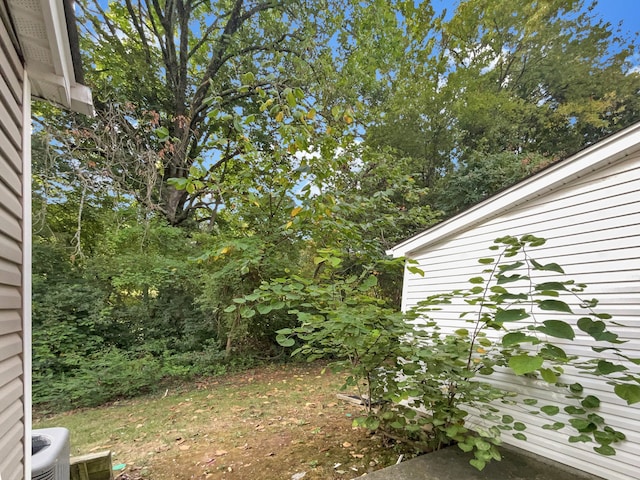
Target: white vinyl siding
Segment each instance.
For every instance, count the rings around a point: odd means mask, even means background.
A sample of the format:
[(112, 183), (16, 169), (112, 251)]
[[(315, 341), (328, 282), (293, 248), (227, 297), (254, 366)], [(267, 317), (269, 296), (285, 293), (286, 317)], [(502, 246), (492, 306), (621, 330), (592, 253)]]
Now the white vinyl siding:
[[(540, 195), (529, 195), (529, 199), (502, 208), (493, 215), (479, 204), (468, 225), (438, 237), (437, 226), (433, 233), (425, 232), (422, 247), (418, 236), (402, 245), (411, 244), (408, 256), (418, 261), (425, 273), (424, 278), (406, 271), (402, 307), (408, 309), (427, 296), (467, 287), (469, 278), (480, 275), (485, 267), (477, 262), (478, 258), (495, 256), (487, 249), (497, 237), (508, 235), (518, 236), (529, 233), (547, 239), (546, 245), (529, 250), (530, 255), (543, 263), (556, 262), (564, 268), (568, 278), (589, 285), (582, 297), (600, 299), (597, 311), (610, 313), (620, 325), (612, 329), (628, 342), (621, 346), (628, 356), (640, 358), (640, 153), (638, 144), (635, 152), (608, 165), (600, 164), (598, 168), (555, 184), (551, 190), (544, 188), (545, 171), (524, 186), (532, 191), (539, 181)], [(604, 458), (592, 450), (593, 444), (569, 444), (564, 434), (540, 428), (543, 424), (563, 420), (562, 415), (555, 417), (537, 417), (511, 407), (501, 407), (504, 411), (532, 426), (526, 430), (527, 443), (515, 439), (506, 431), (503, 440), (532, 452), (610, 480), (628, 480), (640, 478), (640, 466), (637, 455), (640, 450), (640, 407), (631, 406), (611, 393), (611, 387), (602, 381), (576, 375), (567, 375), (562, 379), (569, 384), (577, 380), (587, 389), (594, 391), (603, 401), (600, 411), (610, 425), (626, 433), (627, 441), (614, 445), (618, 455)], [(496, 382), (532, 398), (555, 404), (561, 403), (564, 399), (548, 384), (500, 373), (495, 376)], [(469, 328), (469, 324), (459, 318), (460, 313), (468, 310), (469, 306), (460, 302), (455, 302), (434, 315), (445, 329)], [(590, 349), (594, 342), (589, 337), (579, 334), (574, 342), (559, 340), (567, 352), (587, 358), (603, 357)], [(575, 299), (563, 298), (579, 312)], [(554, 318), (568, 320), (565, 314), (553, 314)], [(553, 272), (547, 272), (548, 280), (557, 278)], [(517, 187), (504, 197), (517, 192)], [(463, 214), (456, 220), (465, 219)]]
[(24, 405), (25, 399), (24, 376), (22, 291), (24, 282), (29, 280), (23, 278), (23, 253), (22, 249), (24, 226), (22, 193), (23, 189), (22, 173), (23, 157), (23, 111), (22, 100), (23, 70), (4, 22), (0, 21), (0, 307), (0, 477), (4, 480), (16, 480), (24, 478), (24, 439), (26, 435)]

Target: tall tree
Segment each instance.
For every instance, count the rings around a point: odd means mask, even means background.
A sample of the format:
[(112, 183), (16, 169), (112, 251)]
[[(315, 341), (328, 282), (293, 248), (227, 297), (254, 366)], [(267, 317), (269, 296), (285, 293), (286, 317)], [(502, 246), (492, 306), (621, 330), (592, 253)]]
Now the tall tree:
[[(475, 171), (474, 192), (492, 193), (506, 184), (483, 174), (482, 158), (494, 155), (510, 154), (509, 179), (518, 180), (517, 172), (530, 172), (531, 168), (518, 167), (524, 160), (542, 155), (549, 161), (566, 156), (640, 119), (640, 74), (632, 68), (636, 45), (594, 15), (590, 4), (580, 0), (557, 0), (512, 2), (507, 0), (469, 0), (460, 3), (450, 19), (439, 18), (418, 30), (419, 38), (431, 39), (430, 47), (419, 50), (424, 59), (416, 63), (417, 53), (408, 52), (413, 70), (408, 69), (394, 81), (393, 93), (385, 103), (386, 114), (368, 130), (368, 144), (380, 147), (391, 147), (400, 155), (410, 158), (410, 170), (424, 186), (438, 185), (444, 175), (463, 176)], [(468, 204), (468, 200), (478, 195), (452, 195), (448, 199), (441, 196), (431, 199), (450, 213)], [(503, 169), (509, 160), (507, 155), (492, 164)], [(447, 195), (446, 184), (439, 186), (440, 193)], [(466, 178), (460, 178), (455, 184), (464, 185)]]
[(161, 212), (171, 224), (181, 224), (199, 208), (215, 210), (221, 201), (204, 188), (181, 189), (167, 180), (188, 178), (191, 167), (205, 168), (204, 176), (213, 183), (223, 183), (227, 165), (234, 160), (239, 160), (254, 146), (269, 151), (277, 137), (274, 131), (292, 112), (293, 104), (302, 102), (305, 98), (292, 98), (294, 88), (310, 79), (312, 64), (319, 62), (336, 25), (333, 18), (338, 10), (320, 2), (301, 0), (222, 0), (211, 2), (196, 0), (151, 0), (110, 2), (106, 9), (101, 1), (85, 0), (81, 3), (84, 44), (89, 72), (87, 79), (93, 87), (98, 113), (97, 121), (86, 126), (76, 140), (84, 145), (93, 162), (121, 188), (135, 195), (140, 202)]

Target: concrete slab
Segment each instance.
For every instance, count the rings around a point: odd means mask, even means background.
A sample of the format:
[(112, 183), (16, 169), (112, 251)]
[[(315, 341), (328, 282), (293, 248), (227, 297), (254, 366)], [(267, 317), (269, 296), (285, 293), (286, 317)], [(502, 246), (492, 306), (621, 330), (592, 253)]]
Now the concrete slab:
[(468, 463), (472, 456), (463, 452), (458, 447), (450, 447), (445, 449), (418, 457), (401, 463), (360, 477), (369, 480), (595, 480), (599, 478), (584, 473), (563, 465), (533, 456), (520, 449), (501, 449), (502, 458), (501, 462), (492, 462), (481, 472), (475, 469)]

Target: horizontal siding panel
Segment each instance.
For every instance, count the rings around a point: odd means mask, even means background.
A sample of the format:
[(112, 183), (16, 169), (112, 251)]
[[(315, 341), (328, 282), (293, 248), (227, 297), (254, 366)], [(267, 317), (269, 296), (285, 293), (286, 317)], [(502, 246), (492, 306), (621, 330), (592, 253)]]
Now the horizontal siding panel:
[(4, 133), (0, 129), (0, 158), (7, 162), (7, 165), (11, 167), (11, 170), (15, 172), (22, 173), (23, 166), (22, 165), (21, 149), (16, 147)]
[(21, 306), (21, 295), (20, 288), (11, 286), (0, 285), (0, 306), (4, 309), (19, 309)]
[(0, 131), (0, 180), (19, 197), (22, 191), (22, 183), (18, 173), (7, 160), (7, 158), (11, 158), (15, 161), (20, 159), (20, 156), (14, 156), (12, 152), (8, 152), (12, 155), (8, 157), (4, 155), (5, 150), (2, 144), (3, 136)]
[(23, 67), (4, 24), (0, 21), (0, 53), (3, 59), (2, 66), (2, 74), (11, 88), (10, 91), (16, 101), (20, 102), (22, 97), (22, 91)]
[[(2, 94), (2, 101), (5, 105), (7, 109), (11, 114), (12, 121), (17, 125), (22, 125), (21, 100), (14, 97), (12, 91), (11, 95)], [(7, 67), (2, 65), (2, 75), (0, 75), (0, 91), (5, 92), (9, 92), (10, 88), (7, 82), (7, 76), (14, 74), (10, 70), (6, 73)], [(9, 118), (6, 119), (8, 122)]]
[(3, 411), (7, 409), (12, 405), (20, 402), (23, 395), (23, 383), (21, 379), (17, 379), (0, 388), (0, 411)]
[(13, 426), (16, 423), (22, 421), (24, 413), (23, 409), (23, 405), (21, 401), (19, 401), (14, 403), (8, 408), (4, 411), (0, 413), (0, 437), (4, 436)]
[(0, 117), (3, 121), (0, 125), (0, 130), (4, 131), (16, 149), (20, 149), (22, 144), (21, 125), (13, 119), (11, 109), (6, 106), (4, 101), (0, 101)]
[(4, 259), (18, 265), (22, 265), (22, 252), (19, 243), (12, 239), (0, 233), (0, 258)]
[(0, 452), (6, 452), (6, 457), (0, 463), (0, 474), (3, 480), (8, 479), (22, 478), (22, 464), (24, 447), (23, 446), (24, 428), (21, 422), (15, 424), (5, 437), (0, 438)]
[(20, 286), (22, 282), (21, 281), (21, 274), (19, 266), (13, 263), (0, 259), (0, 284), (15, 286)]
[(11, 357), (15, 355), (19, 355), (22, 351), (22, 338), (17, 334), (11, 334), (7, 335), (0, 336), (0, 362)]
[(20, 332), (22, 327), (22, 324), (20, 316), (17, 310), (4, 310), (0, 309), (0, 335), (4, 335), (9, 333)]
[(15, 355), (0, 361), (0, 387), (8, 384), (15, 379), (20, 377), (23, 372), (22, 362), (21, 357)]
[(22, 238), (22, 230), (19, 219), (0, 205), (0, 231), (6, 235), (20, 242)]
[(0, 198), (2, 198), (2, 203), (4, 208), (12, 213), (16, 218), (21, 219), (23, 215), (21, 209), (22, 209), (22, 205), (20, 201), (21, 196), (16, 194), (8, 188), (5, 184), (0, 181)]
[[(621, 248), (628, 244), (638, 245), (638, 233), (640, 229), (640, 224), (633, 223), (622, 225), (611, 225), (607, 228), (592, 229), (586, 229), (579, 231), (575, 231), (570, 235), (562, 235), (563, 232), (543, 232), (528, 225), (519, 227), (518, 231), (512, 231), (496, 230), (487, 234), (479, 235), (466, 234), (456, 238), (452, 238), (446, 246), (436, 246), (427, 254), (423, 251), (418, 251), (411, 257), (419, 261), (428, 258), (441, 258), (450, 255), (461, 255), (466, 252), (473, 259), (491, 256), (491, 251), (487, 248), (493, 244), (496, 238), (506, 235), (518, 236), (530, 233), (546, 239), (547, 243), (542, 247), (531, 249), (530, 253), (537, 258), (544, 258), (547, 251), (560, 248), (572, 248), (577, 251), (587, 248), (595, 252), (618, 240)], [(604, 247), (599, 247), (601, 242)]]
[[(608, 166), (546, 192), (541, 185), (540, 196), (494, 215), (473, 213), (468, 217), (484, 219), (446, 237), (428, 236), (433, 243), (415, 249), (411, 256), (425, 273), (424, 277), (405, 271), (403, 308), (407, 309), (431, 295), (469, 288), (468, 278), (481, 275), (487, 267), (478, 263), (477, 258), (496, 257), (496, 253), (488, 250), (494, 239), (506, 235), (518, 236), (528, 233), (547, 239), (546, 245), (528, 250), (529, 255), (542, 263), (555, 262), (563, 267), (567, 275), (561, 276), (553, 272), (533, 272), (533, 283), (571, 279), (589, 286), (578, 295), (583, 299), (597, 298), (600, 302), (595, 311), (610, 313), (619, 325), (609, 327), (627, 343), (616, 345), (627, 355), (640, 359), (640, 157), (636, 154), (614, 165)], [(608, 479), (639, 479), (637, 453), (640, 446), (640, 411), (616, 396), (604, 379), (586, 376), (568, 370), (561, 378), (564, 383), (580, 382), (585, 388), (585, 394), (594, 393), (603, 401), (598, 411), (610, 425), (626, 433), (628, 440), (614, 446), (619, 453), (610, 459), (600, 456), (591, 450), (594, 445), (568, 444), (565, 436), (557, 432), (541, 429), (542, 425), (563, 418), (562, 414), (554, 417), (535, 416), (520, 408), (498, 405), (503, 414), (507, 412), (531, 426), (526, 433), (530, 441), (523, 443), (504, 433), (505, 442)], [(551, 385), (502, 372), (490, 377), (492, 382), (510, 391), (521, 391), (526, 397), (539, 399), (541, 405), (569, 402)], [(568, 354), (579, 356), (582, 360), (599, 359), (615, 359), (637, 373), (639, 367), (617, 357), (613, 351), (594, 352), (591, 346), (610, 346), (578, 331), (574, 342), (553, 338)], [(475, 309), (459, 298), (439, 311), (430, 312), (444, 333), (473, 326), (459, 314)], [(558, 312), (544, 312), (536, 315), (537, 323), (552, 318), (573, 322), (585, 313), (574, 297), (564, 295), (560, 297), (572, 306), (575, 316)], [(512, 292), (524, 288), (524, 283), (504, 285)], [(514, 328), (526, 326), (526, 321), (513, 323)]]

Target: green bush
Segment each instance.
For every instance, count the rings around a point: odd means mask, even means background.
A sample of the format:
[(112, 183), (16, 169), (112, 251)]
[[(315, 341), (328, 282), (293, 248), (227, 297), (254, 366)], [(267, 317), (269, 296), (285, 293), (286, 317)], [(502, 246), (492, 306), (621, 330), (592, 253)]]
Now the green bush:
[(83, 359), (78, 368), (70, 373), (57, 376), (49, 375), (43, 376), (34, 371), (33, 386), (33, 404), (56, 411), (73, 408), (97, 406), (107, 402), (123, 398), (127, 398), (153, 391), (157, 388), (163, 376), (161, 365), (157, 359), (149, 355), (137, 357), (117, 349), (108, 349)]

